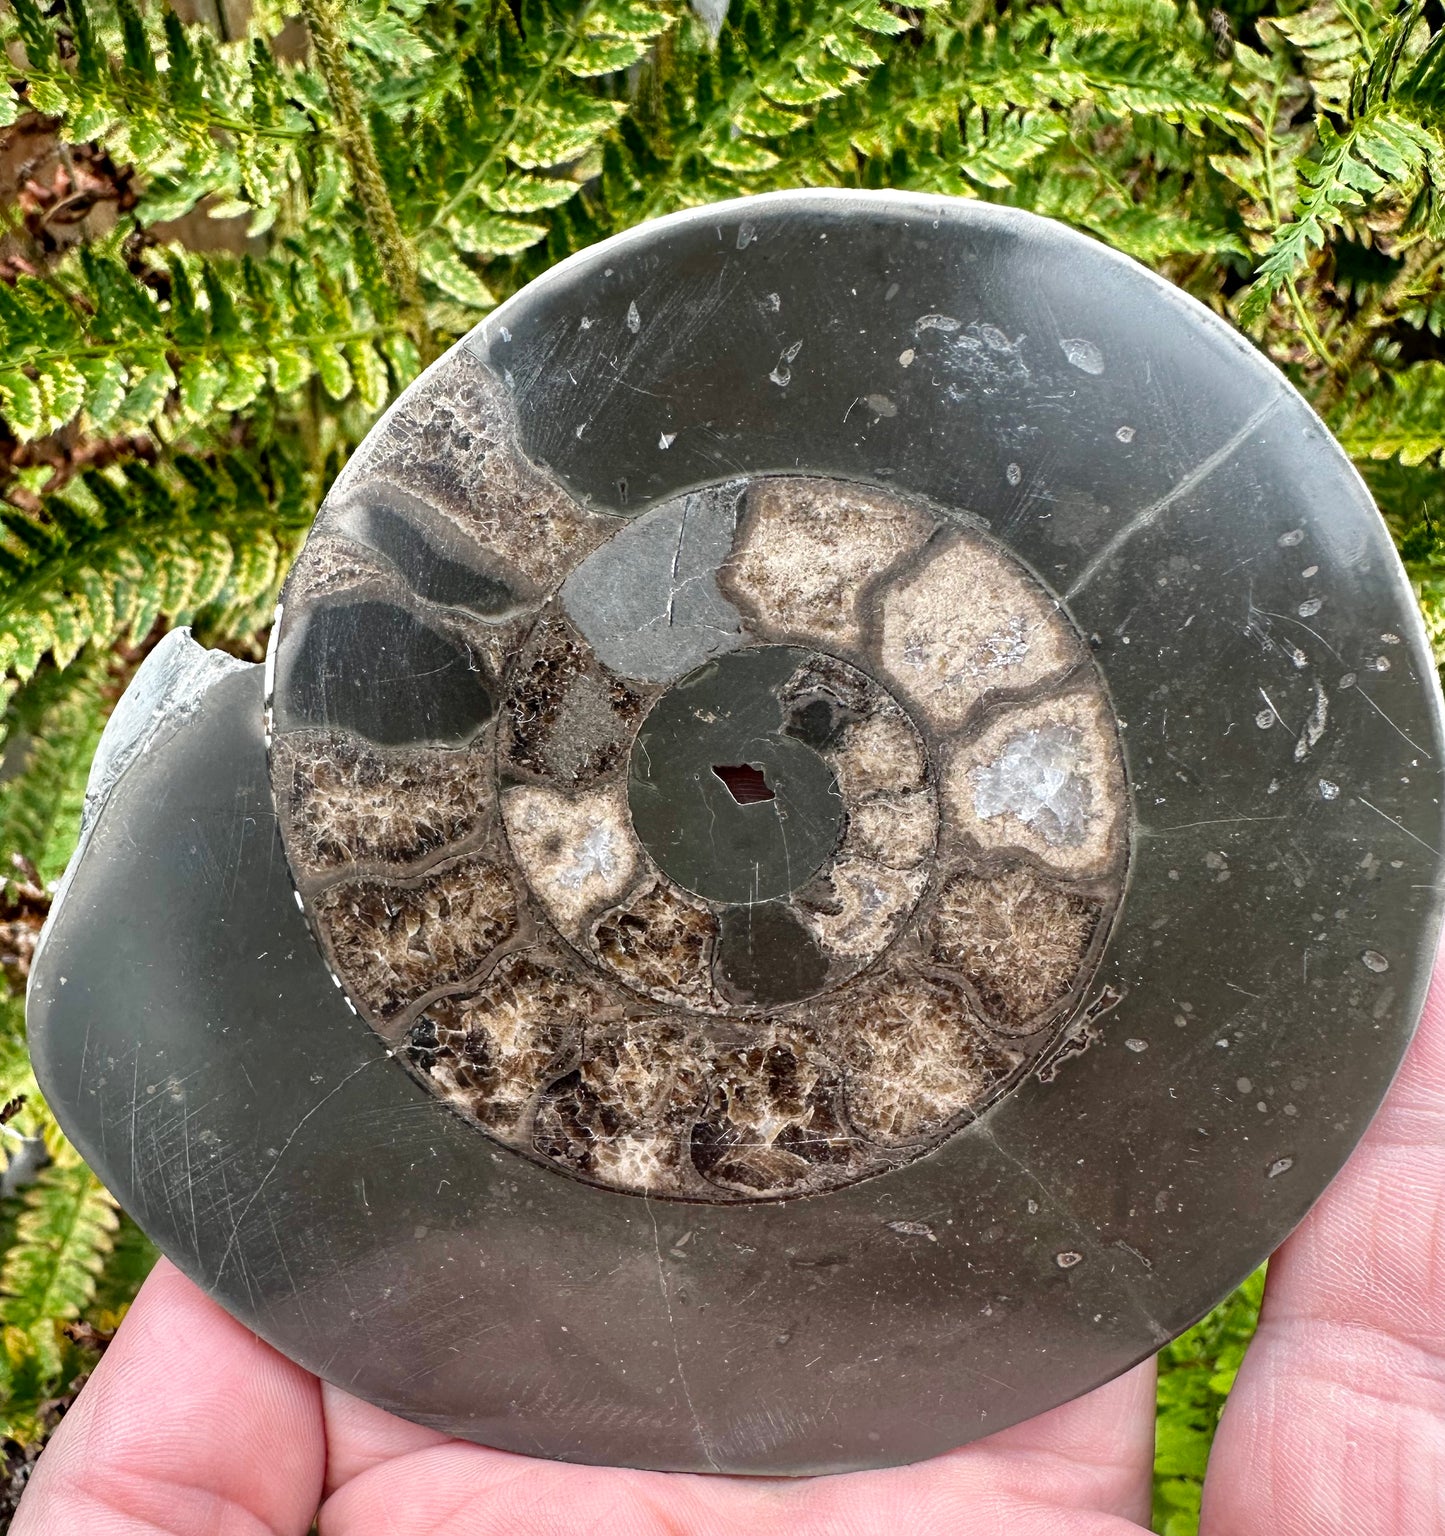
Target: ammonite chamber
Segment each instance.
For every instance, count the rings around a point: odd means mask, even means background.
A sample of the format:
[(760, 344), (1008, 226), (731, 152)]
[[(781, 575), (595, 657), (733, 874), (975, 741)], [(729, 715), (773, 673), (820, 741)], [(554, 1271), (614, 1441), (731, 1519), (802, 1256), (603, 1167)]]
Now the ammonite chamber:
[(1025, 1418), (1116, 1374), (1191, 1323), (1279, 1242), (1341, 1163), (1379, 1102), (1417, 1018), (1438, 924), (1441, 718), (1433, 662), (1388, 534), (1346, 459), (1284, 380), (1220, 321), (1132, 263), (1056, 225), (1010, 210), (895, 194), (782, 193), (665, 218), (569, 260), (508, 302), (402, 394), (335, 483), (286, 586), (264, 674), (169, 639), (120, 705), (97, 762), (84, 839), (37, 962), (29, 1011), (38, 1072), (69, 1133), (160, 1245), (236, 1314), (307, 1367), (401, 1414), (492, 1445), (578, 1460), (723, 1471), (799, 1473), (916, 1459)]

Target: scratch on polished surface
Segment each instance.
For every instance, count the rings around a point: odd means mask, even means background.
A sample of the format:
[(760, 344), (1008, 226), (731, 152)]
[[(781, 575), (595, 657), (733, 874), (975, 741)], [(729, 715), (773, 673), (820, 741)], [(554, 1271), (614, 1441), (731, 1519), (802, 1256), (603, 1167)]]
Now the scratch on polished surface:
[(1064, 602), (1069, 602), (1090, 584), (1098, 573), (1131, 540), (1154, 523), (1163, 512), (1178, 499), (1194, 489), (1232, 458), (1258, 429), (1282, 405), (1283, 397), (1276, 395), (1257, 410), (1221, 447), (1201, 461), (1163, 496), (1139, 510), (1096, 552), (1064, 594)]
[(710, 1468), (716, 1471), (720, 1470), (692, 1398), (682, 1359), (670, 1289), (667, 1278), (665, 1261), (662, 1253), (657, 1218), (650, 1201), (644, 1196), (644, 1204), (651, 1222), (659, 1287), (664, 1301), (679, 1384), (688, 1408), (699, 1444)]
[(215, 1281), (219, 1281), (236, 1246), (241, 1229), (248, 1214), (263, 1192), (286, 1153), (308, 1121), (361, 1072), (390, 1056), (389, 1052), (385, 1055), (378, 1055), (362, 1063), (350, 1072), (302, 1115), (272, 1160), (265, 1173), (243, 1205), (232, 1226), (231, 1232), (215, 1271)]

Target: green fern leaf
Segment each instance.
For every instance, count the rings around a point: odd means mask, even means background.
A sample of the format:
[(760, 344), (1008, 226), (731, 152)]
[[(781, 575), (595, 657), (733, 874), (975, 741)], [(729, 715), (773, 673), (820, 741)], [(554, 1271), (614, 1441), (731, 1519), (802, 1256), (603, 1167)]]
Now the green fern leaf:
[(861, 0), (848, 7), (847, 14), (852, 24), (862, 29), (884, 36), (897, 36), (909, 30), (909, 23), (874, 0)]
[(119, 1224), (116, 1203), (94, 1174), (79, 1161), (46, 1169), (24, 1195), (24, 1208), (16, 1224), (16, 1240), (0, 1267), (0, 1322), (28, 1333), (41, 1360), (59, 1365), (59, 1346), (54, 1334), (54, 1320), (77, 1317), (92, 1299)]
[(92, 428), (101, 432), (114, 421), (124, 400), (128, 374), (125, 364), (113, 356), (96, 358), (77, 358), (74, 365), (83, 382), (86, 411)]
[(57, 358), (48, 363), (40, 373), (39, 384), (44, 409), (45, 429), (52, 433), (70, 422), (82, 407), (86, 396), (86, 381), (75, 364), (69, 358)]
[(481, 188), (479, 194), (487, 207), (500, 214), (525, 214), (538, 212), (558, 206), (573, 197), (579, 189), (579, 183), (565, 179), (515, 175), (497, 184)]
[(389, 391), (389, 378), (385, 361), (373, 346), (364, 341), (348, 342), (346, 353), (360, 402), (367, 411), (377, 414), (387, 402)]
[(419, 243), (418, 254), (422, 275), (444, 293), (479, 311), (484, 311), (494, 306), (495, 300), (483, 280), (458, 257), (448, 241), (434, 237)]
[(1362, 392), (1346, 404), (1332, 424), (1346, 451), (1356, 458), (1381, 460), (1395, 458), (1408, 467), (1445, 460), (1445, 361), (1422, 362)]
[(548, 232), (546, 225), (522, 221), (477, 211), (469, 216), (458, 215), (448, 223), (447, 230), (457, 248), (470, 254), (487, 256), (515, 254), (529, 248), (545, 238)]
[(760, 96), (745, 105), (735, 117), (734, 123), (739, 132), (745, 135), (764, 137), (774, 137), (787, 134), (807, 125), (807, 118), (798, 114), (785, 111)]
[(643, 41), (653, 40), (665, 32), (674, 24), (674, 14), (668, 6), (650, 3), (646, 0), (600, 0), (587, 12), (584, 29), (586, 35), (611, 35)]
[(579, 78), (588, 78), (607, 75), (630, 67), (644, 57), (648, 50), (648, 40), (629, 37), (588, 36), (583, 38), (567, 56), (564, 66), (568, 73)]
[(270, 362), (274, 387), (279, 394), (287, 395), (299, 388), (313, 374), (314, 366), (309, 355), (298, 346), (282, 346), (271, 353)]
[[(104, 662), (92, 653), (64, 672), (48, 667), (9, 706), (4, 776), (0, 778), (0, 861), (17, 852), (32, 861), (44, 882), (51, 884), (60, 877), (75, 843), (88, 771), (108, 709), (104, 694), (106, 679)], [(4, 1055), (0, 1051), (0, 1103), (30, 1089), (26, 1083), (12, 1083), (3, 1068)], [(13, 1069), (29, 1073), (27, 1059)], [(88, 625), (76, 626), (88, 638)]]
[(214, 409), (227, 412), (243, 411), (268, 385), (268, 372), (265, 359), (249, 351), (239, 351), (229, 355), (229, 375), (212, 401)]
[(524, 170), (557, 166), (575, 158), (592, 147), (614, 127), (625, 107), (624, 103), (572, 93), (540, 102), (526, 111), (507, 149), (507, 157), (515, 165)]
[(163, 354), (147, 353), (139, 356), (135, 362), (141, 376), (131, 386), (112, 417), (117, 424), (128, 423), (143, 427), (155, 416), (171, 390), (177, 382)]
[(220, 360), (211, 356), (198, 356), (187, 360), (182, 366), (178, 382), (182, 407), (191, 417), (199, 421), (209, 417), (227, 380), (227, 370)]
[(215, 602), (227, 582), (234, 560), (234, 552), (228, 541), (218, 532), (212, 530), (205, 533), (196, 541), (195, 548), (197, 567), (191, 594), (192, 611), (178, 610), (176, 616), (179, 623), (191, 618), (193, 611)]
[(0, 405), (7, 423), (17, 439), (23, 442), (33, 439), (43, 430), (46, 415), (43, 397), (37, 384), (26, 375), (18, 371), (0, 373)]
[(159, 1258), (159, 1251), (135, 1222), (122, 1212), (114, 1242), (87, 1313), (93, 1318), (116, 1318), (130, 1303)]
[(1324, 0), (1293, 16), (1274, 16), (1267, 18), (1265, 25), (1283, 35), (1303, 56), (1306, 74), (1318, 103), (1327, 110), (1342, 111), (1348, 104), (1356, 66), (1360, 58), (1363, 41), (1359, 17), (1347, 14), (1337, 0)]

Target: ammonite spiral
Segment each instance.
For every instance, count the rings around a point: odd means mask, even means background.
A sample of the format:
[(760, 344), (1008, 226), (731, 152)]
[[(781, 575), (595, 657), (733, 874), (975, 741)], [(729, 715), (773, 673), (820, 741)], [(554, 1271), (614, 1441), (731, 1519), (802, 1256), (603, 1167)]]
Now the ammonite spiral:
[(272, 703), (272, 768), (291, 867), (339, 985), (430, 1088), (496, 1140), (576, 1176), (634, 1193), (716, 1201), (815, 1193), (876, 1173), (930, 1149), (1038, 1061), (1087, 982), (1121, 892), (1127, 861), (1127, 796), (1113, 713), (1086, 643), (1040, 580), (966, 517), (875, 486), (806, 475), (745, 477), (699, 487), (628, 518), (588, 510), (520, 453), (502, 391), (481, 361), (459, 348), (402, 401), (333, 490), (286, 590)]

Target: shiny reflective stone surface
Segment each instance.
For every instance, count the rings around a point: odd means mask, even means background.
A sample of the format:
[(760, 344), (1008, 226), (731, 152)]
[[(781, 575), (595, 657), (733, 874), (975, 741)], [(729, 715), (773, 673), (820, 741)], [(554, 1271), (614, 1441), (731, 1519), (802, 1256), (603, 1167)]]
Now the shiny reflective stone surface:
[(177, 635), (146, 664), (101, 745), (82, 843), (34, 966), (29, 1025), (41, 1084), (75, 1142), (161, 1246), (237, 1315), (306, 1366), (395, 1411), (485, 1443), (577, 1460), (754, 1473), (820, 1471), (921, 1458), (1031, 1415), (1122, 1371), (1201, 1315), (1287, 1234), (1349, 1152), (1382, 1096), (1416, 1021), (1439, 921), (1441, 703), (1428, 647), (1388, 536), (1346, 459), (1284, 380), (1221, 322), (1133, 264), (1062, 228), (1009, 210), (894, 194), (795, 193), (683, 213), (582, 254), (519, 293), (410, 388), (338, 477), (287, 585), (267, 670), (214, 660)]

